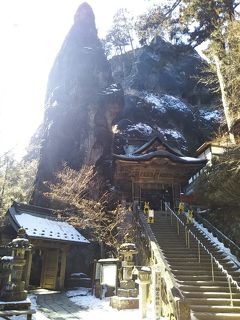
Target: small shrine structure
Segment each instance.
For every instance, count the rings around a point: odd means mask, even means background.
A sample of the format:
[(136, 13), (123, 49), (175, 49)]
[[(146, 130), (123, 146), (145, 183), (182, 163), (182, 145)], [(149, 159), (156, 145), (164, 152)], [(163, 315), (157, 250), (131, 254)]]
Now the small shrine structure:
[(188, 180), (193, 175), (206, 165), (206, 159), (202, 159), (184, 156), (180, 151), (170, 146), (158, 136), (157, 136), (136, 150), (130, 153), (122, 155), (114, 154), (115, 164), (115, 170), (114, 177), (115, 185), (122, 191), (122, 198), (130, 202), (137, 200), (140, 204), (146, 201), (150, 201), (150, 207), (158, 206), (159, 210), (161, 200), (168, 202), (172, 207), (176, 207), (178, 202), (182, 187)]
[(37, 286), (45, 289), (60, 290), (64, 288), (65, 273), (67, 258), (67, 254), (71, 246), (86, 245), (90, 243), (87, 239), (80, 234), (74, 227), (56, 217), (50, 209), (43, 208), (25, 204), (14, 202), (7, 212), (7, 216), (12, 227), (17, 231), (20, 227), (25, 229), (26, 235), (33, 247), (32, 251), (26, 251), (25, 257), (26, 265), (23, 271), (23, 278), (27, 289), (32, 275), (40, 280)]

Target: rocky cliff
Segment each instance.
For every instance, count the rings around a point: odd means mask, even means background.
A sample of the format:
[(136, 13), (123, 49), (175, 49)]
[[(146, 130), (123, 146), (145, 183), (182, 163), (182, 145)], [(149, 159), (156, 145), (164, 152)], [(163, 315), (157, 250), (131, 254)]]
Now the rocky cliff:
[(207, 65), (196, 52), (182, 47), (174, 46), (158, 37), (149, 45), (120, 56), (113, 57), (110, 62), (106, 59), (97, 33), (93, 11), (87, 3), (83, 3), (76, 12), (73, 25), (68, 34), (56, 58), (49, 76), (45, 105), (45, 116), (43, 124), (33, 140), (40, 149), (40, 159), (35, 190), (32, 203), (39, 204), (39, 191), (44, 190), (43, 181), (52, 180), (54, 173), (60, 169), (64, 163), (75, 169), (79, 169), (85, 164), (92, 164), (104, 170), (104, 174), (110, 173), (112, 151), (116, 153), (124, 153), (149, 139), (157, 134), (174, 147), (178, 147), (185, 153), (192, 155), (198, 146), (209, 138), (219, 124), (221, 114), (216, 108), (217, 96), (212, 94), (209, 88), (199, 82), (199, 76)]
[(215, 131), (221, 118), (221, 113), (216, 108), (218, 101), (218, 96), (212, 93), (211, 88), (203, 84), (200, 80), (201, 77), (206, 79), (208, 78), (206, 62), (199, 56), (195, 50), (171, 44), (158, 37), (153, 40), (151, 44), (135, 50), (135, 52), (129, 52), (121, 56), (116, 56), (111, 59), (112, 72), (115, 80), (121, 83), (124, 89), (125, 95), (125, 106), (123, 111), (119, 116), (116, 122), (115, 151), (121, 153), (123, 144), (136, 139), (146, 140), (157, 134), (161, 136), (169, 143), (174, 145), (186, 153), (193, 154), (197, 147), (210, 138), (211, 134)]
[(113, 81), (110, 65), (105, 56), (100, 42), (97, 35), (94, 13), (88, 3), (82, 3), (76, 13), (73, 25), (65, 39), (51, 70), (47, 87), (44, 122), (38, 134), (41, 140), (40, 153), (40, 159), (33, 202), (38, 205), (41, 197), (38, 193), (44, 189), (42, 182), (51, 180), (55, 172), (61, 168), (64, 163), (75, 169), (79, 169), (85, 164), (97, 165), (102, 168), (106, 167), (111, 158), (112, 136), (112, 121), (123, 108), (123, 89)]

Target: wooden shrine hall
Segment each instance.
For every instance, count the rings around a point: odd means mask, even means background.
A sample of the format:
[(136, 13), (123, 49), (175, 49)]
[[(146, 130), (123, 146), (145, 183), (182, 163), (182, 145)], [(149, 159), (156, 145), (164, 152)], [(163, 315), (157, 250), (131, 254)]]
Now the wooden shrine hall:
[(128, 202), (131, 202), (137, 200), (141, 203), (148, 200), (150, 203), (150, 207), (154, 209), (160, 209), (161, 200), (169, 202), (172, 207), (176, 207), (179, 201), (179, 197), (183, 186), (188, 180), (188, 179), (205, 166), (207, 160), (184, 156), (180, 151), (170, 146), (158, 137), (157, 136), (133, 152), (128, 154), (120, 155), (114, 154), (115, 164), (115, 170), (114, 177), (115, 185), (122, 191), (122, 198)]

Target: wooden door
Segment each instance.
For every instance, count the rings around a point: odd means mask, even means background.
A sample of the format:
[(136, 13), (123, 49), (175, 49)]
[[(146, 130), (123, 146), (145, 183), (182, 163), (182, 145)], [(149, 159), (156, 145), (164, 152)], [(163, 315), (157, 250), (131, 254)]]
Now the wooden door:
[(41, 279), (41, 287), (47, 289), (56, 289), (57, 285), (58, 267), (59, 253), (59, 249), (45, 249), (44, 252), (43, 257), (43, 261)]

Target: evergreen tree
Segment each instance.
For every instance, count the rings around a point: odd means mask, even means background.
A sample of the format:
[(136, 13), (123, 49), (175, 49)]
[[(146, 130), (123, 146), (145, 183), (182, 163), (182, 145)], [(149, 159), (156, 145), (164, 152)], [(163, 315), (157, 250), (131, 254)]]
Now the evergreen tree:
[(13, 154), (8, 153), (0, 158), (0, 217), (3, 217), (7, 210), (11, 205), (12, 201), (15, 200), (21, 202), (28, 202), (30, 198), (32, 192), (36, 174), (37, 162), (36, 160), (32, 161), (21, 161), (19, 162), (15, 160)]
[(149, 11), (146, 15), (146, 26), (143, 19), (141, 22), (148, 33), (166, 26), (166, 21), (171, 28), (169, 30), (173, 33), (170, 38), (176, 37), (177, 42), (181, 32), (182, 37), (182, 41), (186, 42), (194, 48), (199, 45), (204, 43), (208, 45), (208, 49), (205, 52), (217, 75), (228, 132), (233, 142), (240, 134), (240, 121), (239, 94), (240, 90), (239, 73), (239, 32), (240, 34), (237, 8), (240, 2), (236, 0), (180, 0), (169, 3), (170, 5), (159, 6)]
[(178, 9), (179, 3), (180, 5), (181, 0), (171, 0), (159, 5), (155, 5), (146, 12), (138, 17), (135, 26), (136, 33), (139, 40), (140, 44), (146, 44), (150, 42), (155, 36), (160, 36), (165, 38), (173, 43), (181, 43), (182, 40), (180, 35), (181, 35), (180, 25), (178, 19), (177, 19), (179, 14)]
[(132, 50), (134, 51), (133, 40), (133, 17), (131, 17), (129, 11), (128, 13), (127, 9), (121, 8), (116, 13), (113, 18), (113, 25), (111, 30), (107, 33), (105, 42), (109, 43), (115, 48), (118, 53), (119, 51), (121, 55), (125, 51), (126, 46), (130, 45)]
[(239, 203), (240, 195), (240, 146), (235, 146), (237, 147), (232, 148), (225, 152), (223, 156), (214, 159), (212, 165), (207, 167), (205, 171), (198, 179), (194, 189), (198, 202), (205, 204), (209, 208), (214, 209), (219, 208), (223, 208), (228, 210), (231, 208), (236, 208), (236, 213), (239, 212), (240, 214), (240, 201)]
[[(218, 79), (222, 98), (222, 102), (224, 110), (228, 131), (234, 143), (235, 138), (240, 135), (239, 120), (239, 104), (236, 105), (236, 93), (240, 91), (240, 84), (238, 80), (238, 70), (232, 70), (231, 76), (229, 72), (229, 66), (237, 57), (240, 53), (233, 55), (235, 45), (236, 37), (231, 30), (236, 28), (236, 23), (238, 16), (236, 9), (239, 4), (237, 0), (182, 0), (182, 4), (179, 18), (181, 23), (185, 28), (185, 34), (189, 37), (189, 41), (193, 47), (208, 41), (208, 48), (206, 53), (211, 62), (214, 66)], [(234, 81), (234, 86), (232, 85)]]

